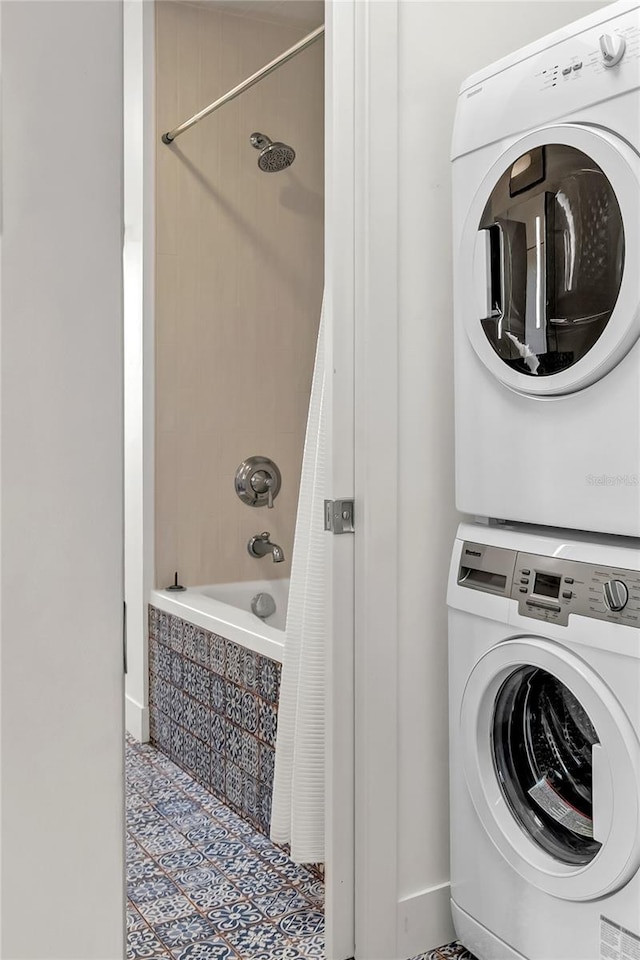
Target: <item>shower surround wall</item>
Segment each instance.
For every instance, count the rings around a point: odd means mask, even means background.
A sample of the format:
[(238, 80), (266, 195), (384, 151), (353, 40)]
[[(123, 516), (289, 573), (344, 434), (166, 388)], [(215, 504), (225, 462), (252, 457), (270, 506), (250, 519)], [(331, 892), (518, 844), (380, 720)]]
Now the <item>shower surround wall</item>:
[[(160, 136), (241, 81), (307, 33), (316, 23), (293, 26), (167, 0), (156, 5), (157, 102), (156, 347), (156, 580), (160, 587), (171, 581), (176, 568), (185, 584), (226, 582), (289, 576), (303, 443), (323, 285), (323, 44), (322, 40), (179, 138), (170, 148), (159, 143)], [(234, 494), (233, 478), (239, 462), (255, 453), (272, 457), (282, 470), (283, 486), (272, 511), (248, 508)], [(255, 130), (293, 145), (297, 155), (294, 165), (281, 173), (261, 173), (249, 137)], [(269, 558), (258, 561), (247, 554), (247, 539), (266, 528), (285, 550), (286, 562), (274, 565)]]

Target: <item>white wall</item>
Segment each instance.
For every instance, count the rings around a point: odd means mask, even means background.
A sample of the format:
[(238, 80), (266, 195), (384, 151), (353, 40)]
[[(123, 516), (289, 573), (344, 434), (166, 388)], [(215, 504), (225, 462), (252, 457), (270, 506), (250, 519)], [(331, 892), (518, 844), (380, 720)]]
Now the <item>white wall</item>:
[(146, 741), (149, 733), (148, 694), (147, 621), (148, 598), (154, 583), (154, 406), (155, 184), (155, 6), (146, 0), (124, 0), (124, 225), (124, 336), (125, 526), (125, 597), (127, 605), (127, 627), (126, 728), (137, 740)]
[(116, 960), (124, 955), (123, 865), (122, 450), (122, 201), (122, 10), (118, 2), (29, 2), (2, 4), (2, 210), (0, 334), (1, 338), (1, 576), (0, 587), (2, 851), (0, 955), (7, 960)]
[[(398, 583), (397, 713), (388, 722), (397, 725), (397, 804), (376, 824), (381, 843), (386, 845), (392, 818), (397, 817), (397, 859), (388, 863), (387, 877), (396, 869), (397, 910), (394, 917), (378, 898), (388, 880), (379, 875), (368, 915), (369, 940), (379, 951), (366, 957), (408, 957), (447, 941), (453, 933), (449, 919), (446, 575), (457, 520), (453, 486), (453, 398), (450, 153), (451, 132), (458, 88), (463, 77), (520, 46), (586, 14), (604, 4), (572, 2), (402, 2), (398, 3), (398, 36), (387, 53), (377, 47), (372, 69), (388, 83), (395, 80), (389, 65), (397, 58), (399, 91), (398, 168), (399, 201), (398, 354)], [(388, 231), (390, 218), (376, 222), (375, 215), (368, 232)], [(395, 130), (377, 130), (378, 137), (395, 136)], [(375, 824), (370, 824), (369, 843), (375, 843)], [(380, 752), (387, 747), (383, 736), (376, 746)], [(389, 696), (385, 703), (390, 710), (396, 705)], [(376, 639), (370, 633), (366, 641), (370, 648)], [(381, 662), (387, 662), (388, 653), (380, 652)], [(376, 711), (387, 713), (379, 701)]]

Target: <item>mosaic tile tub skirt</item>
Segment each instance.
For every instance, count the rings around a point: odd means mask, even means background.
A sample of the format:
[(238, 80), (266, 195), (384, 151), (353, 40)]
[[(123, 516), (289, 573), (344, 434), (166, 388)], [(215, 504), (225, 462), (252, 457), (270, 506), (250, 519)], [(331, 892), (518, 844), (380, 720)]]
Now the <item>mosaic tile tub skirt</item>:
[(270, 823), (281, 665), (277, 662), (149, 605), (150, 741), (214, 794), (268, 835)]

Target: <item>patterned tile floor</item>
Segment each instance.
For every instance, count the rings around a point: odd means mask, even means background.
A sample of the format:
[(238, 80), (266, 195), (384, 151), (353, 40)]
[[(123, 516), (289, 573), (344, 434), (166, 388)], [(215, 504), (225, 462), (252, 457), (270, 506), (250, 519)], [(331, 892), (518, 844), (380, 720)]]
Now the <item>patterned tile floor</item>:
[(311, 960), (324, 957), (324, 884), (304, 867), (294, 864), (282, 851), (150, 745), (128, 740), (126, 750), (127, 778), (127, 876), (128, 882), (127, 957), (151, 960)]
[(476, 960), (460, 943), (454, 942), (430, 951), (411, 960)]

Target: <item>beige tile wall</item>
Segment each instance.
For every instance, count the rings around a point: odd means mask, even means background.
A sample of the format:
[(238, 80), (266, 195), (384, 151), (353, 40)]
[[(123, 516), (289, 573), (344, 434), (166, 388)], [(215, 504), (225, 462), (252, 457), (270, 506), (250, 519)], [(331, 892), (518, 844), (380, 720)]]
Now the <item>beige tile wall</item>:
[[(289, 576), (304, 434), (323, 284), (323, 45), (322, 40), (168, 146), (157, 145), (156, 412), (156, 576), (158, 585), (168, 584), (177, 568), (186, 585)], [(218, 97), (307, 33), (307, 29), (164, 0), (157, 3), (157, 137)], [(237, 464), (254, 453), (272, 457), (281, 469), (284, 485), (272, 511), (245, 506), (235, 495), (233, 481)], [(286, 172), (261, 173), (249, 136), (256, 130), (293, 145), (298, 156)], [(250, 536), (267, 528), (288, 557), (282, 565), (250, 557), (245, 547)]]

